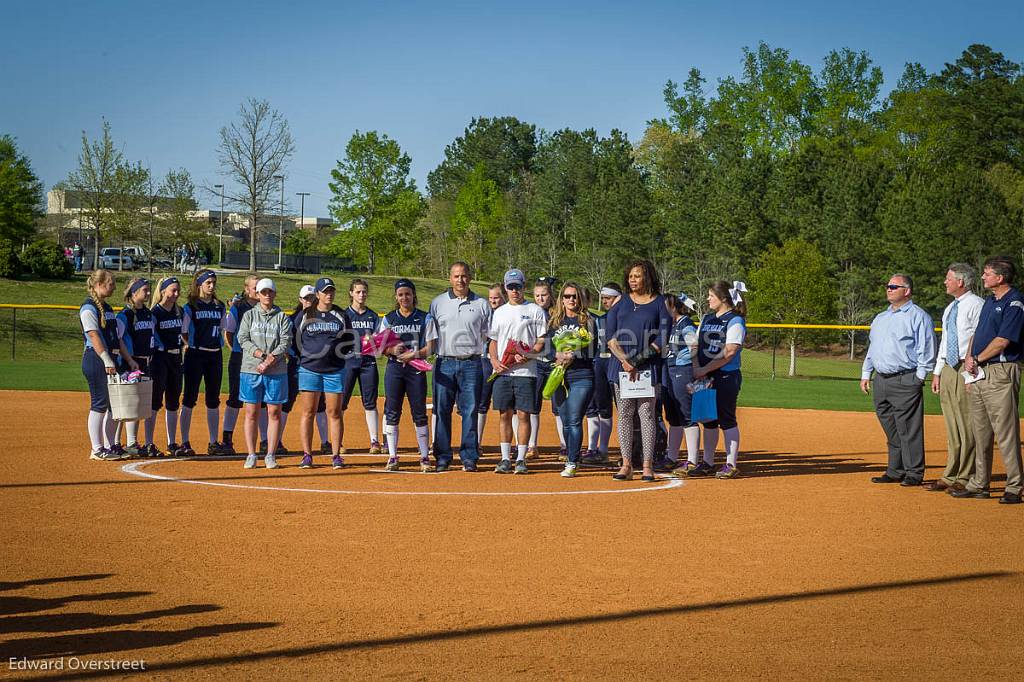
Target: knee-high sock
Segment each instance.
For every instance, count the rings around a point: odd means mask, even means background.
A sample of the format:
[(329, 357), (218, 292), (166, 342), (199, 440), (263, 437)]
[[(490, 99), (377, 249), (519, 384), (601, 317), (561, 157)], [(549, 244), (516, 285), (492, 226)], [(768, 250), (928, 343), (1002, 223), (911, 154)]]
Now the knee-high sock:
[(105, 413), (89, 410), (87, 421), (87, 427), (93, 453), (104, 447), (104, 435), (103, 431), (104, 417)]
[(417, 442), (421, 459), (428, 457), (429, 449), (429, 430), (427, 425), (416, 426), (416, 434)]
[(219, 408), (206, 408), (206, 418), (208, 426), (210, 442), (214, 442), (217, 441), (219, 430)]
[(144, 428), (145, 426), (145, 445), (149, 445), (153, 444), (155, 426), (156, 414), (154, 411), (145, 421)]
[(266, 442), (268, 438), (267, 434), (268, 426), (268, 414), (265, 407), (259, 411), (258, 420), (258, 424), (261, 442)]
[(560, 444), (560, 447), (564, 450), (566, 446), (563, 430), (563, 425), (561, 417), (559, 415), (555, 415), (556, 429)]
[(705, 428), (703, 434), (703, 442), (704, 462), (710, 466), (714, 464), (714, 456), (719, 440), (719, 428)]
[(432, 438), (436, 435), (437, 422), (437, 413), (432, 414), (430, 427)]
[(666, 459), (674, 461), (678, 461), (681, 443), (682, 443), (684, 431), (683, 427), (670, 426), (667, 442), (667, 446)]
[(232, 434), (235, 429), (239, 410), (237, 408), (226, 406), (224, 410), (223, 427), (224, 434), (224, 439), (227, 440), (231, 437), (227, 434)]
[(612, 433), (613, 423), (612, 419), (601, 417), (600, 420), (600, 439), (598, 449), (600, 453), (606, 454), (608, 453), (610, 438)]
[(478, 413), (478, 419), (477, 417), (478, 425), (478, 439), (482, 444), (484, 432), (487, 416), (486, 412)]
[(118, 421), (114, 423), (114, 435), (112, 444), (116, 443), (117, 444), (121, 444), (121, 436), (123, 428), (122, 422)]
[(315, 417), (317, 429), (320, 437), (320, 442), (323, 443), (328, 442), (330, 439), (328, 428), (328, 421), (326, 412), (318, 412)]
[(518, 443), (519, 421), (518, 413), (514, 413), (512, 417), (512, 423), (513, 441)]
[(193, 408), (182, 406), (180, 412), (180, 424), (182, 436), (182, 443), (190, 443), (190, 431)]
[(371, 443), (378, 441), (378, 435), (379, 421), (378, 412), (375, 408), (371, 410), (366, 410), (364, 414)]
[(283, 437), (288, 419), (289, 414), (282, 411), (280, 415), (280, 425), (279, 430), (278, 447), (283, 441)]
[(393, 458), (397, 457), (397, 453), (399, 429), (397, 425), (391, 425), (385, 424), (383, 428), (387, 443), (389, 458)]
[(693, 426), (685, 427), (684, 432), (687, 450), (687, 461), (696, 466), (699, 462), (700, 426)]
[(108, 410), (104, 413), (103, 420), (103, 430), (104, 446), (108, 449), (112, 447), (118, 442), (115, 438), (118, 423), (113, 420), (110, 410)]
[(539, 414), (531, 414), (530, 417), (531, 429), (531, 433), (529, 441), (529, 448), (536, 448), (539, 434)]
[(587, 417), (586, 420), (588, 431), (588, 449), (592, 452), (596, 452), (598, 448), (598, 444), (600, 433), (600, 417)]
[(124, 423), (124, 427), (126, 434), (126, 444), (130, 445), (137, 444), (138, 440), (138, 430), (139, 423), (135, 419)]
[(739, 444), (740, 434), (738, 426), (724, 430), (724, 438), (727, 457), (727, 463), (735, 466), (737, 463)]
[(167, 410), (165, 413), (165, 425), (167, 433), (167, 438), (168, 446), (176, 442), (178, 427), (178, 411), (173, 411)]

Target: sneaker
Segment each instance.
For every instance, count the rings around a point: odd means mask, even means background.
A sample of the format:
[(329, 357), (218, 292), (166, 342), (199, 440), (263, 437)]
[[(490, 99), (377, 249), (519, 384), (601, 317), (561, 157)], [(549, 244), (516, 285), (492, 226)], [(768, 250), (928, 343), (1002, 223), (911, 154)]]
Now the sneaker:
[(304, 453), (300, 464), (300, 468), (305, 469), (309, 469), (313, 468), (313, 459), (311, 453)]
[(161, 452), (155, 445), (151, 443), (146, 447), (146, 451), (145, 456), (151, 458), (160, 458), (164, 457), (164, 453)]
[(100, 461), (116, 461), (122, 459), (120, 455), (116, 454), (105, 448), (101, 448), (90, 453), (90, 459)]
[(118, 459), (128, 459), (131, 457), (120, 444), (114, 444), (109, 450), (109, 452), (116, 455)]
[(502, 474), (511, 474), (513, 469), (511, 460), (507, 459), (502, 459), (495, 468), (495, 473)]
[(738, 466), (726, 463), (715, 475), (716, 479), (728, 479), (735, 478), (739, 476)]
[(246, 459), (244, 465), (244, 469), (252, 469), (256, 467), (257, 463), (257, 454), (249, 454)]
[(326, 441), (321, 444), (320, 454), (326, 456), (331, 456), (333, 452), (332, 444), (328, 441)]
[(536, 459), (538, 456), (538, 451), (536, 447), (528, 447), (526, 454), (526, 459)]
[(577, 471), (577, 463), (567, 462), (563, 470), (560, 475), (565, 478), (570, 478), (575, 476)]
[(609, 464), (609, 459), (607, 453), (603, 453), (594, 451), (591, 451), (582, 457), (582, 463), (587, 465), (598, 466), (605, 466)]
[(184, 441), (180, 447), (178, 452), (178, 456), (182, 456), (189, 457), (197, 455), (194, 449), (193, 449), (188, 441)]
[(707, 477), (711, 475), (714, 468), (702, 461), (695, 467), (690, 470), (687, 476), (691, 478), (703, 477)]
[(176, 443), (169, 443), (167, 447), (167, 455), (171, 457), (176, 457), (180, 455), (180, 451), (182, 446)]
[(525, 460), (517, 460), (515, 465), (514, 474), (527, 474), (528, 470), (527, 465)]
[(435, 468), (431, 463), (429, 457), (424, 457), (426, 458), (421, 458), (420, 463), (421, 472), (425, 473), (434, 472)]
[(450, 467), (450, 463), (440, 463), (436, 465), (436, 472), (445, 472), (449, 471)]
[(688, 461), (685, 461), (672, 471), (673, 475), (684, 477), (689, 477), (691, 473), (699, 466)]
[(396, 455), (396, 457), (389, 457), (385, 467), (385, 471), (399, 471), (399, 459)]
[(265, 457), (265, 468), (270, 469), (274, 469), (278, 468), (278, 464), (276, 458), (274, 454), (267, 454)]
[(376, 440), (372, 440), (368, 453), (368, 454), (375, 455), (383, 454), (383, 449), (380, 443)]
[(136, 442), (130, 444), (124, 449), (125, 453), (132, 457), (141, 457), (146, 455), (147, 451), (145, 447)]
[(339, 455), (334, 455), (332, 459), (332, 467), (335, 469), (340, 469), (344, 468), (345, 464), (343, 458)]
[(478, 469), (476, 462), (468, 462), (464, 463), (462, 467), (464, 472), (476, 472)]

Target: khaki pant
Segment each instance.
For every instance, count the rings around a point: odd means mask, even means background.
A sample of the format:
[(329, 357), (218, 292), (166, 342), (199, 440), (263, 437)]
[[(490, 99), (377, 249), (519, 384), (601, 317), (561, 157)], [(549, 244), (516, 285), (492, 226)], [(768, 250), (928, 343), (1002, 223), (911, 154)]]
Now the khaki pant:
[(1020, 440), (1020, 424), (1018, 410), (1020, 382), (1020, 366), (1015, 363), (998, 363), (983, 367), (986, 377), (972, 384), (969, 391), (971, 419), (976, 445), (976, 470), (967, 487), (972, 490), (988, 490), (990, 482), (993, 458), (993, 440), (998, 441), (1007, 476), (1006, 493), (1020, 494), (1022, 490), (1022, 470)]
[(940, 480), (949, 485), (957, 483), (965, 486), (975, 471), (975, 441), (970, 414), (969, 396), (961, 374), (948, 365), (944, 365), (941, 371), (939, 396), (947, 434), (947, 461), (945, 470)]

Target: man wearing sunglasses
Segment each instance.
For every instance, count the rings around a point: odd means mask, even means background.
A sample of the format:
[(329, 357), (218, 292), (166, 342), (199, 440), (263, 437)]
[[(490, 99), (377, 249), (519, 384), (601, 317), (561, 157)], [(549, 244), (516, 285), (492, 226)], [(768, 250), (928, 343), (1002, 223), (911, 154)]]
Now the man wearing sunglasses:
[(884, 474), (871, 479), (875, 484), (898, 483), (906, 487), (922, 485), (925, 464), (923, 434), (923, 382), (935, 365), (935, 343), (932, 318), (912, 301), (913, 281), (909, 275), (894, 274), (886, 285), (886, 297), (890, 306), (875, 317), (871, 324), (869, 346), (862, 368), (861, 389), (865, 394), (872, 390), (875, 410), (888, 441), (888, 464)]

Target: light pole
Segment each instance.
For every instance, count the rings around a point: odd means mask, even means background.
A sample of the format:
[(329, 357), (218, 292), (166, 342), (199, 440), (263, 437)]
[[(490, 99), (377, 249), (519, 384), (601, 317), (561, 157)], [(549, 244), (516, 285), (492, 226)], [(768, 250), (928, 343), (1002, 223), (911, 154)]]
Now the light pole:
[(217, 184), (213, 187), (219, 191), (221, 202), (221, 206), (219, 218), (219, 234), (218, 257), (218, 267), (223, 261), (223, 234), (224, 212), (224, 184)]
[(297, 192), (296, 195), (300, 197), (300, 218), (299, 229), (304, 230), (304, 198), (310, 194), (309, 192)]
[(282, 267), (283, 249), (283, 234), (284, 200), (284, 175), (275, 175), (274, 179), (279, 180), (281, 184), (281, 197), (279, 223), (279, 252), (277, 265), (277, 269), (280, 273)]

